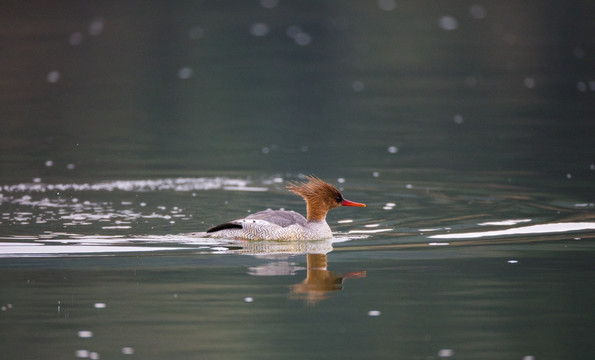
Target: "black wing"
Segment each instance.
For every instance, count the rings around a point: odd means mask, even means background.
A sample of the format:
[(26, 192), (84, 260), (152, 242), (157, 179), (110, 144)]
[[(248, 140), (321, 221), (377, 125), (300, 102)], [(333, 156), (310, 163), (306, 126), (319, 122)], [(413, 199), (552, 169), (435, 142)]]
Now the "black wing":
[(242, 229), (242, 225), (236, 223), (230, 222), (222, 224), (210, 228), (205, 232), (210, 233), (226, 229)]
[(245, 218), (232, 221), (209, 228), (206, 232), (209, 233), (227, 229), (242, 229), (242, 222), (248, 220), (263, 220), (282, 227), (285, 227), (296, 224), (304, 226), (307, 221), (302, 215), (294, 211), (276, 210), (272, 210), (268, 209), (268, 210), (261, 211), (250, 215)]

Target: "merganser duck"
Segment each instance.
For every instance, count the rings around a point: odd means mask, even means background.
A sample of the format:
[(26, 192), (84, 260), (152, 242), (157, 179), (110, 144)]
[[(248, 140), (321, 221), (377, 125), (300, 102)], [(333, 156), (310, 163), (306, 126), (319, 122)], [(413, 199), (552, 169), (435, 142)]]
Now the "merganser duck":
[(365, 207), (365, 204), (354, 202), (344, 199), (340, 191), (333, 186), (314, 176), (307, 176), (308, 183), (291, 182), (287, 187), (288, 190), (304, 198), (307, 206), (307, 219), (295, 211), (275, 210), (265, 210), (250, 215), (244, 218), (231, 221), (212, 227), (206, 231), (206, 237), (219, 238), (251, 240), (319, 240), (332, 238), (332, 232), (326, 221), (326, 215), (329, 210), (341, 206), (348, 206)]

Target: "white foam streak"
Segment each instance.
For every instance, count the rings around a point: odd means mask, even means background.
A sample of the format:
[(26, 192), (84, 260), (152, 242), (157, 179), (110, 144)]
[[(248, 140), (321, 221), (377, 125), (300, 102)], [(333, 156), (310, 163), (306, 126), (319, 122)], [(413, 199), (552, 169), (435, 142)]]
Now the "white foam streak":
[(501, 221), (489, 222), (480, 223), (477, 225), (482, 226), (508, 226), (515, 225), (519, 223), (530, 222), (533, 220), (529, 219), (520, 219), (514, 220), (510, 219), (512, 220), (505, 220)]
[(0, 243), (0, 257), (37, 256), (64, 255), (68, 254), (72, 255), (77, 254), (105, 254), (114, 253), (137, 252), (148, 252), (159, 251), (178, 250), (183, 249), (178, 247), (174, 248), (166, 247), (151, 247), (129, 246), (115, 246), (93, 245), (47, 245), (35, 243), (13, 243)]
[(521, 235), (525, 235), (549, 233), (556, 233), (577, 231), (590, 230), (595, 230), (595, 222), (570, 222), (566, 223), (558, 223), (544, 224), (521, 227), (492, 231), (478, 232), (451, 234), (445, 234), (429, 236), (429, 238), (444, 239), (454, 239), (475, 238), (501, 236)]
[(375, 233), (388, 232), (393, 230), (394, 229), (386, 228), (385, 229), (381, 229), (359, 230), (353, 230), (349, 231), (349, 234), (360, 233), (364, 234), (369, 233)]

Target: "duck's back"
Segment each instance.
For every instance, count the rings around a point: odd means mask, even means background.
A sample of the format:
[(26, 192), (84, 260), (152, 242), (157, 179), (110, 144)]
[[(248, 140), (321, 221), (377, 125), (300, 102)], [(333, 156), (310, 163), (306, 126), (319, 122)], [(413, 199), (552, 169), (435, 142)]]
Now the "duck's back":
[(264, 220), (282, 227), (290, 226), (295, 224), (305, 226), (307, 221), (305, 217), (298, 213), (294, 211), (278, 210), (273, 210), (270, 209), (262, 211), (250, 215), (245, 218), (247, 220), (253, 219), (254, 220)]
[(269, 209), (252, 214), (244, 218), (235, 220), (215, 226), (207, 230), (207, 235), (211, 237), (222, 238), (227, 238), (271, 240), (294, 240), (312, 238), (310, 239), (331, 238), (332, 234), (326, 222), (320, 222), (308, 223), (305, 217), (295, 211), (275, 210)]

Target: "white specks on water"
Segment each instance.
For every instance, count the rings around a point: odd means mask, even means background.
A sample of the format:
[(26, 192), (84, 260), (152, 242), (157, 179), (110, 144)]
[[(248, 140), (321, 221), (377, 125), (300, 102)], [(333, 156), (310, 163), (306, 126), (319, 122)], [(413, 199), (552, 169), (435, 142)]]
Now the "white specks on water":
[(98, 302), (99, 303), (95, 303), (94, 306), (95, 309), (104, 309), (108, 306), (104, 303)]
[(527, 355), (523, 357), (522, 360), (536, 360), (535, 356), (529, 355)]
[(100, 357), (99, 353), (95, 352), (91, 352), (87, 350), (78, 350), (75, 352), (75, 356), (78, 358), (87, 358), (93, 360), (98, 360), (101, 358)]
[(77, 334), (79, 338), (92, 338), (93, 336), (93, 332), (88, 330), (81, 330), (80, 332), (79, 330)]
[(367, 224), (363, 226), (367, 228), (373, 228), (378, 227), (381, 225), (379, 224)]
[(292, 25), (286, 28), (286, 35), (290, 38), (294, 40), (294, 41), (297, 45), (304, 46), (308, 45), (312, 42), (312, 38), (311, 35), (303, 31), (301, 27), (297, 25)]
[(432, 242), (427, 244), (430, 246), (446, 246), (450, 245), (450, 243), (444, 242)]
[(441, 18), (440, 16), (438, 23), (440, 27), (444, 30), (450, 31), (455, 30), (458, 28), (458, 20), (455, 18), (451, 16), (442, 16)]
[(587, 90), (587, 84), (583, 81), (579, 81), (577, 84), (577, 89), (581, 92), (586, 92)]
[(90, 352), (87, 350), (80, 349), (75, 351), (75, 356), (78, 358), (89, 358)]
[(341, 184), (345, 183), (346, 179), (345, 181), (345, 178), (339, 178), (338, 177), (337, 182)]
[[(187, 191), (220, 189), (224, 186), (236, 186), (240, 187), (245, 186), (251, 182), (248, 180), (240, 179), (218, 178), (166, 178), (164, 179), (130, 180), (120, 180), (105, 182), (94, 183), (48, 184), (25, 184), (3, 185), (2, 190), (6, 192), (43, 192), (56, 190), (67, 191), (120, 191), (143, 192), (170, 190), (186, 192)], [(46, 166), (53, 166), (54, 162), (51, 160), (46, 160)]]
[(135, 351), (134, 348), (130, 347), (123, 347), (121, 350), (122, 354), (127, 355), (133, 355)]
[(507, 263), (512, 264), (517, 264), (518, 262), (518, 260), (512, 259), (510, 260), (508, 260)]
[(454, 355), (454, 351), (451, 349), (442, 349), (438, 351), (438, 356), (441, 358), (449, 358), (453, 356)]
[(308, 33), (303, 32), (299, 32), (295, 37), (294, 40), (297, 45), (304, 46), (308, 45), (312, 42), (312, 38), (311, 37)]
[(365, 87), (363, 82), (361, 81), (354, 81), (352, 84), (352, 88), (355, 92), (359, 92), (363, 91)]
[(260, 37), (266, 36), (270, 31), (270, 30), (269, 26), (265, 23), (255, 23), (253, 24), (252, 24), (250, 29), (250, 33), (255, 36)]
[(391, 11), (396, 9), (396, 2), (393, 0), (378, 0), (378, 6), (381, 10), (386, 11)]
[(377, 317), (381, 315), (381, 311), (377, 310), (372, 310), (368, 311), (368, 316), (373, 317)]
[(51, 160), (47, 160), (45, 163), (45, 166), (48, 167), (52, 167), (54, 164), (55, 163)]
[(255, 300), (251, 297), (245, 297), (244, 300), (246, 303), (251, 303)]
[(103, 18), (101, 17), (95, 17), (91, 22), (89, 26), (89, 34), (93, 36), (97, 36), (101, 34), (104, 30), (105, 23)]
[(459, 114), (457, 114), (453, 116), (453, 119), (456, 124), (462, 124), (464, 120), (463, 116)]
[(55, 83), (59, 81), (61, 76), (59, 71), (53, 70), (55, 71), (52, 71), (47, 74), (47, 78), (46, 78), (49, 83)]
[(193, 70), (189, 67), (183, 67), (178, 70), (178, 78), (185, 80), (190, 79), (193, 75)]
[(66, 165), (66, 168), (69, 170), (74, 170), (76, 166), (74, 165), (76, 164), (70, 163)]
[(383, 207), (384, 210), (392, 210), (396, 205), (397, 204), (393, 202), (390, 202), (386, 203)]
[(392, 154), (396, 154), (398, 151), (399, 150), (398, 147), (394, 146), (389, 146), (387, 149), (388, 152)]
[(341, 220), (338, 220), (337, 223), (343, 224), (347, 223), (351, 223), (354, 221), (351, 219), (345, 219)]
[(470, 13), (473, 18), (476, 19), (480, 20), (485, 18), (486, 16), (486, 11), (484, 7), (480, 5), (474, 5), (470, 7)]
[(566, 176), (566, 178), (570, 180), (571, 178), (572, 180), (572, 174), (571, 173), (567, 173)]
[(523, 81), (524, 86), (529, 89), (531, 89), (535, 88), (536, 83), (534, 78), (529, 77), (525, 77)]
[(372, 176), (376, 178), (380, 176), (380, 173), (376, 171), (372, 173)]
[(413, 185), (411, 184), (406, 184), (405, 187), (407, 189), (412, 189), (413, 187)]

